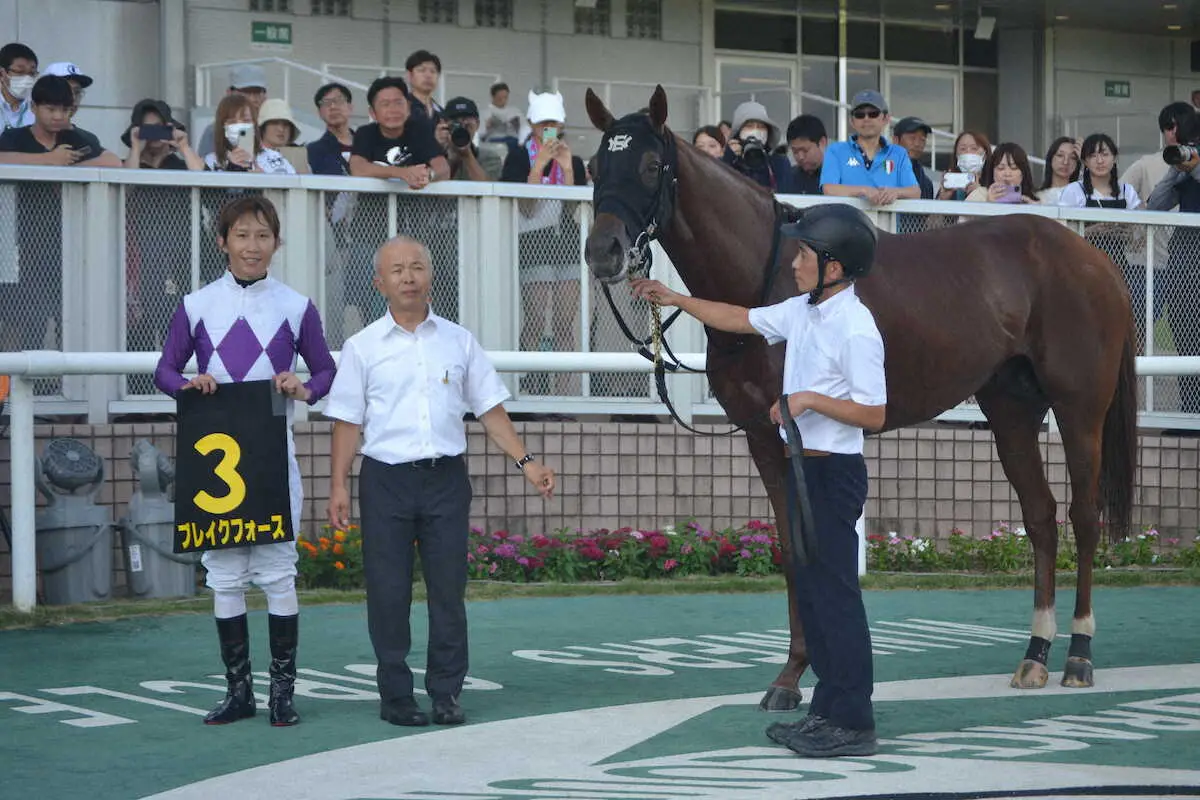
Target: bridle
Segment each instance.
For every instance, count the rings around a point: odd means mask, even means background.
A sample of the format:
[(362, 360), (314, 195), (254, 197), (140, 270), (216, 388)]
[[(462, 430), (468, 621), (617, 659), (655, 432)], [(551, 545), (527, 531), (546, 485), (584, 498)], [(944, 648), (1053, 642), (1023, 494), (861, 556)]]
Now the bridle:
[[(623, 213), (617, 214), (628, 227), (641, 229), (633, 244), (625, 254), (624, 267), (628, 274), (641, 273), (648, 278), (653, 259), (651, 245), (670, 222), (676, 207), (678, 184), (677, 146), (674, 135), (665, 126), (662, 135), (654, 130), (645, 116), (635, 115), (617, 122), (601, 139), (600, 159), (613, 150), (611, 142), (624, 131), (639, 127), (650, 132), (663, 147), (655, 191), (644, 212), (634, 208), (619, 195), (611, 198)], [(677, 308), (664, 322), (659, 318), (659, 306), (651, 303), (651, 334), (641, 339), (633, 333), (611, 296), (609, 285), (601, 281), (601, 288), (620, 330), (635, 347), (637, 352), (655, 365), (655, 381), (659, 397), (676, 423), (693, 433), (709, 436), (731, 435), (745, 428), (744, 422), (719, 433), (698, 430), (681, 418), (670, 399), (665, 380), (666, 371), (683, 371), (707, 375), (707, 369), (694, 369), (681, 362), (667, 343), (665, 333), (683, 311)], [(760, 305), (766, 304), (779, 271), (778, 255), (781, 242), (781, 224), (802, 212), (775, 201), (774, 205), (773, 240), (764, 272)], [(597, 209), (609, 193), (616, 194), (615, 190), (596, 185), (593, 207)]]
[[(624, 253), (623, 264), (627, 274), (649, 277), (653, 262), (652, 243), (656, 241), (674, 213), (678, 190), (677, 147), (675, 137), (667, 127), (660, 135), (641, 114), (617, 122), (601, 139), (601, 154), (614, 151), (612, 143), (622, 136), (632, 136), (622, 132), (638, 128), (650, 133), (661, 146), (661, 157), (657, 170), (657, 180), (655, 190), (644, 212), (634, 208), (612, 189), (612, 199), (623, 213), (617, 213), (626, 224), (640, 229), (632, 246)], [(696, 373), (706, 373), (684, 364), (676, 357), (663, 335), (683, 312), (677, 308), (664, 322), (659, 319), (657, 306), (652, 306), (652, 330), (650, 336), (641, 339), (635, 335), (612, 298), (608, 283), (601, 282), (601, 288), (620, 330), (643, 357), (672, 371), (681, 370)], [(594, 198), (594, 207), (598, 208), (609, 192), (598, 186)], [(663, 362), (660, 346), (670, 360)]]

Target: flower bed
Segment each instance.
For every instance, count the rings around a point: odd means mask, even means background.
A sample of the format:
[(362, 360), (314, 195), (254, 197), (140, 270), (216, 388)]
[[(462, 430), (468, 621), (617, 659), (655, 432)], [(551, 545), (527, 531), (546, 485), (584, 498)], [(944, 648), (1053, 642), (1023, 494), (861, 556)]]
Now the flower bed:
[[(575, 531), (564, 529), (551, 534), (523, 535), (472, 528), (469, 535), (468, 570), (470, 579), (512, 582), (571, 582), (729, 575), (752, 577), (783, 573), (783, 560), (775, 527), (755, 519), (738, 528), (710, 532), (692, 520), (651, 532), (628, 528)], [(868, 536), (867, 567), (869, 572), (1013, 572), (1032, 568), (1032, 549), (1023, 529), (1000, 524), (989, 534), (975, 539), (954, 528), (946, 540), (878, 533)], [(343, 531), (326, 529), (316, 540), (300, 540), (299, 583), (304, 588), (357, 588), (362, 586), (362, 540), (357, 525)], [(1096, 568), (1157, 565), (1200, 566), (1200, 535), (1192, 542), (1162, 538), (1149, 526), (1140, 533), (1114, 545), (1102, 541), (1095, 558)], [(1075, 549), (1068, 527), (1060, 524), (1057, 569), (1075, 570)]]

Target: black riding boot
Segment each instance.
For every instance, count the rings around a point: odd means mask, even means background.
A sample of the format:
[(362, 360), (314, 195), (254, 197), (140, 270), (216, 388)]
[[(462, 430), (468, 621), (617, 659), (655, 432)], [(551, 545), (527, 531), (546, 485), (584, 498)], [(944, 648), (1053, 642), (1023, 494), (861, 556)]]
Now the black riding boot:
[(254, 716), (257, 711), (252, 686), (247, 617), (243, 614), (237, 617), (216, 620), (222, 659), (226, 667), (227, 693), (221, 703), (204, 718), (205, 724), (226, 724)]
[(298, 615), (286, 616), (269, 615), (269, 635), (272, 660), (270, 667), (270, 695), (269, 700), (270, 722), (272, 726), (290, 726), (298, 723), (300, 718), (293, 706), (294, 685), (296, 677), (296, 658), (298, 639)]

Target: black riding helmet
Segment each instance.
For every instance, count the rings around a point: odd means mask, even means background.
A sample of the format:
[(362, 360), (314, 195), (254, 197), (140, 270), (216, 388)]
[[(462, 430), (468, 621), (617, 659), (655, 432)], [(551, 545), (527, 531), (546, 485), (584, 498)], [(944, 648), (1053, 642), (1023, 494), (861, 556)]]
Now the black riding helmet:
[(798, 239), (813, 249), (824, 262), (831, 259), (840, 262), (843, 268), (843, 274), (848, 280), (868, 275), (873, 262), (877, 240), (877, 229), (863, 212), (853, 206), (840, 203), (831, 203), (812, 207), (805, 210), (802, 217), (796, 222), (783, 225), (782, 232), (784, 236)]

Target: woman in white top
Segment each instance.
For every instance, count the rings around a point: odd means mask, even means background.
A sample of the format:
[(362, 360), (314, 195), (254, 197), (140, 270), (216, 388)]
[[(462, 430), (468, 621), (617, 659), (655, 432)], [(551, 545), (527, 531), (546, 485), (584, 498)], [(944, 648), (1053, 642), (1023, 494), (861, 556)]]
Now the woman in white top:
[(1064, 188), (1058, 203), (1060, 207), (1122, 209), (1134, 210), (1141, 205), (1141, 201), (1133, 187), (1126, 183), (1119, 183), (1117, 161), (1118, 149), (1115, 143), (1107, 134), (1097, 133), (1089, 136), (1084, 140), (1081, 150), (1083, 169), (1080, 180), (1071, 183)]
[(1037, 193), (1037, 198), (1040, 203), (1046, 205), (1058, 205), (1061, 195), (1066, 186), (1079, 179), (1080, 168), (1079, 145), (1073, 138), (1064, 136), (1056, 139), (1048, 149), (1045, 159), (1044, 176), (1042, 185)]
[(205, 156), (205, 167), (211, 171), (228, 171), (255, 172), (267, 174), (296, 174), (295, 169), (277, 150), (264, 147), (254, 120), (254, 113), (249, 101), (243, 95), (231, 94), (222, 99), (217, 108), (214, 123), (214, 152)]
[(987, 202), (1017, 204), (1032, 204), (1037, 202), (1033, 188), (1033, 180), (1027, 153), (1018, 144), (1008, 142), (997, 145), (985, 166), (980, 178), (981, 185), (966, 197), (967, 202)]

